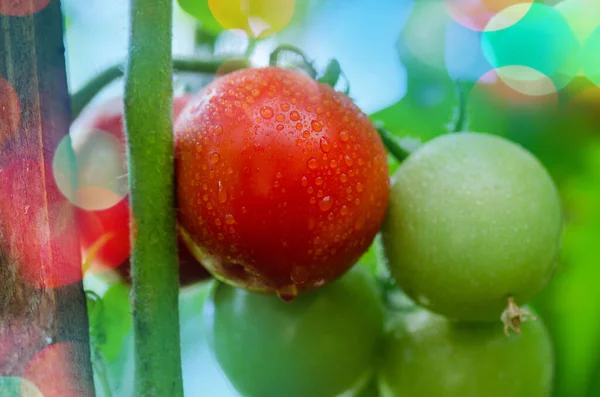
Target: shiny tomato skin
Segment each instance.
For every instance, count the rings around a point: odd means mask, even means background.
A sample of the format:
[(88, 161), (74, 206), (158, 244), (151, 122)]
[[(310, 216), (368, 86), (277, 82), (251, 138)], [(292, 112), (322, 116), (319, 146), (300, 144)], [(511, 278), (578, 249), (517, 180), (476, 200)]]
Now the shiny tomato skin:
[(175, 126), (175, 166), (179, 221), (186, 243), (212, 274), (229, 284), (250, 290), (290, 296), (329, 283), (347, 271), (368, 248), (380, 226), (388, 203), (389, 185), (386, 151), (373, 124), (347, 96), (296, 71), (269, 67), (239, 70), (213, 81), (188, 104)]

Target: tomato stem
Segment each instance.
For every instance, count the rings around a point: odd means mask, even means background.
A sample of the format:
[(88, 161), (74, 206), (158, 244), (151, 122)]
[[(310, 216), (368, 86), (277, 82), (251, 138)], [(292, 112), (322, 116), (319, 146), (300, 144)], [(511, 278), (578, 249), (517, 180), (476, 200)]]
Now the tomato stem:
[(302, 59), (302, 67), (314, 80), (318, 73), (313, 64), (308, 58), (306, 54), (300, 49), (292, 45), (286, 44), (282, 44), (270, 53), (269, 64), (271, 66), (279, 66), (279, 58), (281, 54), (286, 52), (294, 54), (298, 56)]
[(504, 325), (504, 332), (506, 336), (509, 336), (509, 330), (511, 329), (515, 331), (519, 336), (521, 333), (521, 324), (527, 320), (528, 318), (532, 320), (536, 320), (536, 317), (532, 315), (529, 311), (522, 309), (518, 307), (513, 297), (509, 296), (507, 299), (507, 308), (503, 312), (501, 316), (501, 320)]
[(458, 103), (457, 118), (453, 128), (452, 132), (455, 133), (462, 131), (465, 127), (467, 117), (466, 113), (466, 99), (464, 91), (459, 79), (456, 82), (457, 95), (459, 104)]
[(132, 0), (129, 51), (125, 80), (124, 110), (129, 166), (129, 179), (132, 227), (131, 233), (132, 249), (131, 261), (132, 285), (131, 299), (133, 310), (135, 365), (135, 396), (158, 396), (183, 397), (180, 340), (178, 296), (179, 286), (174, 189), (173, 99), (172, 22), (172, 0)]
[(378, 123), (376, 123), (376, 127), (379, 134), (382, 140), (384, 145), (391, 154), (400, 162), (402, 162), (409, 156), (411, 152), (408, 148), (404, 147), (397, 137)]
[[(124, 75), (124, 67), (123, 63), (118, 63), (106, 69), (94, 77), (79, 90), (75, 93), (71, 95), (71, 104), (72, 118), (76, 119), (93, 98), (103, 89), (112, 82)], [(187, 59), (183, 58), (173, 59), (172, 65), (174, 72), (189, 72), (215, 74), (227, 59), (225, 58), (208, 58), (204, 59), (192, 58)], [(247, 63), (241, 62), (236, 67), (242, 68), (251, 66), (248, 60)]]

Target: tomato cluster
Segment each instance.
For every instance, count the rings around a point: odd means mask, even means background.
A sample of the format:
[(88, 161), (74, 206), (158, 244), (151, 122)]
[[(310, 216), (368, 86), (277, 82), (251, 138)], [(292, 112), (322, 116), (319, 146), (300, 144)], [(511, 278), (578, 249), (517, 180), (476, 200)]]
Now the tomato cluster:
[[(542, 320), (520, 324), (534, 315), (516, 304), (525, 305), (542, 290), (556, 269), (562, 226), (560, 202), (554, 183), (540, 162), (520, 146), (489, 134), (463, 132), (439, 137), (423, 144), (403, 162), (390, 182), (384, 145), (371, 121), (345, 96), (297, 71), (271, 67), (241, 70), (217, 79), (202, 90), (183, 111), (175, 127), (175, 161), (178, 215), (183, 241), (192, 253), (218, 281), (205, 306), (206, 332), (221, 367), (237, 390), (245, 396), (335, 396), (372, 392), (387, 396), (549, 396), (555, 362), (547, 333)], [(412, 303), (408, 312), (387, 307), (374, 275), (355, 265), (380, 230), (389, 276)]]
[[(441, 136), (425, 143), (404, 160), (390, 181), (386, 150), (375, 126), (347, 96), (299, 71), (276, 67), (242, 69), (217, 78), (198, 93), (175, 100), (174, 148), (176, 198), (182, 285), (212, 275), (216, 279), (204, 309), (204, 330), (220, 366), (236, 389), (245, 396), (325, 397), (342, 395), (423, 396), (549, 396), (555, 363), (546, 328), (540, 319), (522, 324), (534, 314), (516, 305), (526, 305), (542, 290), (556, 269), (562, 226), (560, 202), (554, 183), (540, 162), (521, 147), (505, 139), (482, 133), (462, 132)], [(77, 210), (84, 252), (109, 231), (114, 237), (96, 252), (96, 259), (126, 274), (129, 250), (129, 205), (126, 198), (106, 211)], [(117, 99), (114, 113), (104, 111), (82, 123), (87, 131), (107, 130), (124, 145), (122, 102)], [(380, 231), (387, 279), (355, 266)], [(390, 304), (390, 280), (411, 305), (400, 309)]]

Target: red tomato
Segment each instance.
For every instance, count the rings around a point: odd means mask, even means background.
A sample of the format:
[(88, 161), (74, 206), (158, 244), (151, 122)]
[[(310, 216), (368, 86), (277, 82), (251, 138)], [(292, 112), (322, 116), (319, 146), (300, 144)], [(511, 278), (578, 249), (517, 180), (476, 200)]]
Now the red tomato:
[(374, 126), (348, 97), (295, 71), (278, 68), (256, 68), (237, 71), (217, 79), (196, 96), (181, 114), (175, 128), (175, 164), (179, 219), (186, 244), (211, 273), (232, 285), (260, 292), (277, 292), (283, 299), (292, 298), (301, 291), (321, 286), (339, 277), (351, 267), (371, 243), (382, 222), (389, 198), (389, 183), (386, 151)]
[[(79, 227), (81, 245), (85, 255), (96, 244), (104, 238), (103, 243), (93, 256), (93, 261), (98, 268), (115, 268), (123, 277), (129, 278), (129, 257), (131, 252), (130, 235), (130, 210), (129, 197), (127, 196), (111, 207), (103, 210), (88, 210), (77, 207), (77, 219)], [(98, 130), (108, 132), (117, 138), (122, 143), (124, 153), (126, 149), (126, 139), (124, 133), (123, 104), (122, 98), (113, 98), (83, 115), (81, 119), (77, 120), (73, 130), (73, 139), (87, 139)], [(187, 284), (206, 277), (206, 272), (196, 260), (191, 261), (189, 252), (180, 250), (180, 267), (182, 284)], [(173, 115), (175, 121), (190, 99), (190, 94), (174, 98), (173, 103), (174, 108)]]

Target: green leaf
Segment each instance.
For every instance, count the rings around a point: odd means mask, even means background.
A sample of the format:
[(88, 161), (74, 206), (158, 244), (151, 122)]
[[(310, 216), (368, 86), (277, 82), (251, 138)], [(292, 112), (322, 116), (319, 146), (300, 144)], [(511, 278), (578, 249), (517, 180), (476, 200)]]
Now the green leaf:
[(561, 191), (567, 220), (563, 240), (563, 248), (560, 267), (551, 283), (535, 302), (535, 306), (546, 323), (553, 339), (556, 358), (556, 396), (581, 397), (587, 396), (589, 385), (593, 380), (595, 368), (600, 364), (598, 356), (600, 349), (600, 292), (597, 281), (600, 277), (600, 253), (597, 248), (600, 237), (600, 152), (600, 139), (588, 143), (586, 150), (581, 154), (585, 161), (585, 170), (571, 177), (562, 184)]
[(334, 88), (338, 82), (342, 72), (339, 62), (335, 59), (332, 59), (328, 64), (325, 69), (321, 75), (317, 80), (322, 83), (327, 84)]
[(100, 345), (99, 349), (105, 359), (109, 362), (116, 360), (123, 346), (125, 339), (132, 329), (132, 319), (129, 298), (129, 287), (121, 283), (116, 283), (110, 286), (102, 298), (103, 306), (103, 312), (102, 321), (105, 334), (105, 343)]
[(216, 34), (224, 30), (223, 26), (214, 18), (211, 11), (207, 0), (178, 0), (180, 7), (189, 14), (196, 18), (200, 23), (204, 31), (211, 33)]

